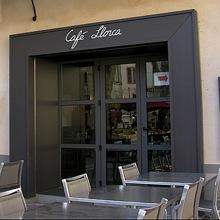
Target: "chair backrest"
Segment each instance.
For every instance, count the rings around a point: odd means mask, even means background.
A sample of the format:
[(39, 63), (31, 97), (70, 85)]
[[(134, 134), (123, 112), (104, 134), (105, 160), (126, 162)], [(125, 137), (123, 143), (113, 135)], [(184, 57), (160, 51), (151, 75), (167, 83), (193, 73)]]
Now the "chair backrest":
[(136, 163), (131, 163), (133, 164), (129, 164), (124, 166), (120, 166), (118, 167), (121, 179), (123, 185), (126, 185), (125, 180), (132, 178), (138, 177), (139, 175), (140, 174)]
[(11, 218), (20, 217), (20, 216), (27, 208), (25, 200), (22, 193), (21, 188), (16, 188), (16, 189), (5, 191), (0, 193), (0, 217), (9, 218), (9, 217)]
[(197, 188), (195, 203), (194, 208), (194, 218), (197, 219), (199, 218), (198, 211), (200, 201), (202, 189), (203, 189), (204, 179), (205, 178), (200, 177), (200, 180), (196, 183), (198, 183)]
[(70, 202), (70, 197), (75, 197), (81, 195), (88, 195), (91, 190), (91, 188), (89, 180), (87, 174), (83, 174), (71, 178), (63, 179), (62, 180), (63, 185), (65, 194), (65, 196), (68, 202)]
[(164, 198), (162, 198), (161, 202), (157, 205), (151, 208), (141, 209), (139, 210), (137, 219), (164, 219), (166, 212), (166, 207), (168, 200)]
[(20, 161), (5, 163), (1, 163), (0, 168), (0, 188), (15, 187), (21, 187), (21, 178), (23, 165), (24, 161), (22, 160), (18, 160)]
[(220, 215), (218, 209), (218, 200), (220, 200), (220, 167), (218, 173), (215, 183), (214, 192), (213, 204), (213, 208), (214, 216), (216, 219), (220, 219)]
[(198, 218), (198, 204), (197, 204), (200, 199), (201, 191), (203, 185), (204, 179), (205, 178), (200, 178), (200, 180), (192, 184), (186, 185), (184, 187), (180, 203), (179, 205), (180, 207), (178, 212), (177, 219), (194, 219)]

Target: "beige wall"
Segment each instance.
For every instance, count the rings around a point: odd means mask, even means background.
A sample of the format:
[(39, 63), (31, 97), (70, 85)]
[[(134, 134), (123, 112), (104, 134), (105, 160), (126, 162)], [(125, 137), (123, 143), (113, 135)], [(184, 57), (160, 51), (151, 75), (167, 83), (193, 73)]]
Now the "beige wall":
[(2, 19), (2, 0), (0, 0), (0, 23)]
[(0, 154), (9, 154), (9, 39), (8, 35), (12, 34), (52, 28), (102, 21), (123, 18), (168, 12), (189, 9), (195, 9), (198, 13), (198, 19), (201, 69), (204, 127), (204, 162), (212, 164), (220, 163), (220, 119), (218, 89), (217, 78), (220, 74), (220, 27), (219, 23), (220, 17), (220, 0), (119, 0), (35, 0), (37, 10), (38, 18), (36, 22), (31, 21), (33, 14), (31, 0), (0, 0), (2, 3), (2, 17), (0, 5), (0, 116)]

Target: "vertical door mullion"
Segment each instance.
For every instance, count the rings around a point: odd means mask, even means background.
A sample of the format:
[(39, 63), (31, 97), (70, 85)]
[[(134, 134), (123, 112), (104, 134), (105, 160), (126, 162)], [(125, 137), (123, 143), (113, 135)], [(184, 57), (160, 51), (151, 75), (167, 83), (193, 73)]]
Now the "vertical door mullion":
[(140, 60), (140, 88), (141, 92), (140, 96), (141, 110), (141, 128), (142, 152), (142, 172), (145, 173), (148, 171), (148, 159), (147, 142), (147, 131), (143, 131), (143, 127), (147, 127), (147, 115), (146, 96), (146, 73), (145, 75), (146, 70), (145, 65), (145, 61), (144, 57), (141, 57)]
[(137, 141), (136, 145), (137, 153), (137, 163), (140, 170), (141, 172), (142, 170), (142, 139), (141, 141), (142, 133), (142, 127), (141, 106), (141, 101), (140, 103), (141, 97), (141, 71), (140, 60), (138, 56), (135, 61), (136, 86), (136, 111), (137, 129)]
[(102, 185), (105, 186), (106, 184), (106, 171), (107, 167), (106, 160), (106, 114), (105, 116), (106, 112), (105, 93), (105, 67), (104, 62), (100, 62), (100, 98), (101, 104), (100, 108), (101, 112), (101, 122), (100, 126), (101, 130), (101, 144), (102, 148), (101, 153), (101, 177)]
[(62, 173), (62, 146), (61, 148), (62, 144), (62, 107), (60, 103), (61, 103), (61, 99), (62, 95), (61, 97), (62, 87), (61, 88), (62, 84), (62, 65), (60, 64), (58, 68), (59, 68), (58, 73), (58, 124), (59, 132), (58, 130), (59, 140), (59, 152), (60, 156), (59, 165), (60, 170), (59, 171), (60, 179), (60, 183), (61, 185)]
[(101, 177), (100, 169), (101, 163), (101, 158), (100, 154), (99, 147), (101, 143), (100, 136), (101, 138), (101, 130), (100, 126), (101, 122), (100, 115), (100, 108), (99, 104), (100, 96), (100, 78), (99, 63), (100, 62), (96, 61), (94, 66), (95, 70), (95, 107), (95, 122), (96, 136), (96, 140), (95, 145), (96, 143), (96, 150), (95, 148), (96, 154), (96, 170), (95, 168), (96, 174), (96, 186), (97, 188), (99, 186), (99, 182)]

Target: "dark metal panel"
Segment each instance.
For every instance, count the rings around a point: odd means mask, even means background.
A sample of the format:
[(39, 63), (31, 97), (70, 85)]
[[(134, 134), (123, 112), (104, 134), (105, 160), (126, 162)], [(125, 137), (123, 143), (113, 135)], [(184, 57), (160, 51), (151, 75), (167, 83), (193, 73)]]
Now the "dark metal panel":
[(199, 44), (198, 28), (197, 23), (198, 23), (197, 18), (197, 13), (194, 9), (191, 16), (192, 22), (192, 39), (194, 59), (194, 69), (195, 85), (194, 92), (195, 90), (196, 105), (196, 109), (197, 115), (196, 113), (197, 119), (196, 117), (197, 123), (197, 135), (196, 139), (197, 143), (197, 149), (198, 163), (197, 161), (198, 166), (198, 170), (199, 172), (203, 172), (204, 157), (203, 138), (203, 120), (202, 96), (202, 92), (201, 77), (200, 73)]
[(33, 175), (36, 173), (36, 192), (41, 192), (50, 189), (58, 187), (61, 183), (60, 176), (60, 155), (59, 140), (58, 131), (59, 133), (58, 118), (59, 115), (58, 110), (58, 69), (57, 64), (52, 62), (48, 60), (37, 58), (36, 61), (36, 171)]
[(28, 100), (28, 104), (26, 104), (30, 107), (27, 109), (28, 113), (28, 117), (29, 123), (26, 125), (28, 126), (27, 131), (27, 141), (28, 145), (27, 150), (27, 160), (25, 160), (25, 163), (27, 167), (28, 171), (27, 170), (28, 175), (26, 176), (31, 176), (31, 180), (33, 180), (27, 183), (28, 190), (27, 191), (31, 193), (30, 196), (35, 196), (34, 192), (36, 191), (36, 186), (35, 181), (36, 183), (36, 177), (35, 173), (36, 165), (35, 161), (36, 155), (35, 153), (36, 149), (36, 114), (35, 110), (36, 105), (35, 94), (36, 90), (35, 79), (36, 76), (35, 71), (35, 59), (31, 56), (28, 61), (28, 73), (29, 71), (28, 78), (28, 97), (27, 95)]
[(27, 113), (27, 92), (26, 81), (27, 77), (26, 60), (26, 52), (22, 45), (19, 44), (19, 39), (15, 39), (10, 41), (10, 82), (9, 86), (10, 92), (10, 160), (13, 161), (17, 160), (22, 159), (24, 160), (22, 180), (22, 187), (26, 193), (28, 192), (27, 177), (29, 174), (27, 165), (29, 158), (27, 157), (27, 153), (29, 145), (27, 143), (28, 134), (27, 125), (28, 116)]
[(195, 56), (193, 46), (194, 48), (193, 42), (192, 17), (190, 16), (187, 20), (169, 41), (169, 53), (170, 69), (172, 77), (171, 80), (172, 85), (171, 86), (172, 94), (171, 98), (172, 119), (172, 130), (173, 138), (172, 149), (174, 157), (174, 167), (175, 171), (194, 172), (198, 172), (198, 149), (203, 147), (202, 146), (198, 146), (197, 139), (203, 137), (199, 135), (198, 127), (198, 123), (197, 108), (201, 108), (201, 106), (197, 106), (198, 104), (195, 89), (196, 82), (195, 75), (199, 73), (195, 73)]

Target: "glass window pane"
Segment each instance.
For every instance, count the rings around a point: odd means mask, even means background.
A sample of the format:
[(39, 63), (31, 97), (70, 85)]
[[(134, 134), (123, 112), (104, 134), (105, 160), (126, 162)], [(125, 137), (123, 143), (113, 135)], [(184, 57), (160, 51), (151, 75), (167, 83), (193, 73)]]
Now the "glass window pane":
[(96, 153), (95, 149), (85, 149), (67, 148), (63, 148), (61, 152), (62, 153), (61, 162), (61, 174), (62, 178), (67, 178), (76, 176), (85, 173), (87, 173), (91, 186), (95, 187), (96, 179), (96, 174), (95, 176), (96, 170)]
[(107, 99), (116, 98), (135, 98), (136, 96), (136, 75), (135, 64), (120, 64), (118, 65), (106, 65), (105, 68), (105, 86), (106, 97)]
[(136, 150), (126, 151), (121, 151), (107, 150), (106, 155), (106, 182), (108, 185), (117, 184), (122, 184), (119, 172), (118, 170), (118, 166), (125, 165), (131, 163), (137, 162), (137, 152)]
[(146, 87), (147, 97), (167, 97), (170, 95), (169, 92), (169, 70), (168, 61), (158, 61), (156, 62), (146, 62), (146, 80), (147, 78)]
[(68, 106), (62, 107), (62, 144), (95, 144), (95, 106), (93, 105), (75, 105), (73, 106)]
[(147, 119), (148, 131), (147, 129), (148, 135), (148, 144), (153, 145), (159, 145), (163, 144), (170, 145), (171, 142), (170, 137), (171, 139), (170, 132), (170, 103), (167, 101), (159, 101), (155, 102), (148, 102), (147, 105)]
[(117, 103), (113, 104), (107, 104), (106, 107), (106, 121), (107, 125), (106, 130), (107, 134), (106, 135), (106, 143), (109, 144), (133, 144), (137, 142), (137, 129), (136, 108), (136, 104), (134, 103), (130, 103), (122, 104)]
[(169, 150), (149, 150), (148, 153), (148, 171), (153, 171), (168, 172), (172, 171), (171, 158), (171, 151)]
[(71, 64), (67, 64), (62, 66), (62, 100), (93, 100), (94, 98), (94, 91), (95, 93), (94, 84), (94, 66), (90, 65), (91, 66), (79, 66)]

